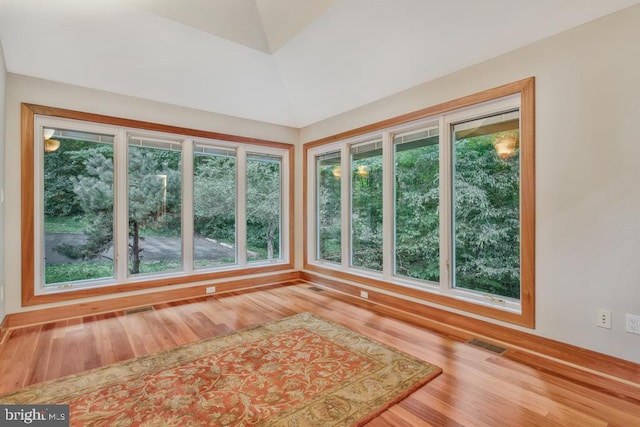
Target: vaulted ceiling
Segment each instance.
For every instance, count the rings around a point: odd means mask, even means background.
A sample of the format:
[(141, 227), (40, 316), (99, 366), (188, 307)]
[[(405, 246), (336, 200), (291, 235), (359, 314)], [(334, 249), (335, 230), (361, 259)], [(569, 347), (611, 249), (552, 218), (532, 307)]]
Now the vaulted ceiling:
[(251, 119), (297, 127), (305, 126), (485, 60), (634, 4), (639, 0), (250, 0), (0, 0), (0, 37), (8, 71), (15, 73)]

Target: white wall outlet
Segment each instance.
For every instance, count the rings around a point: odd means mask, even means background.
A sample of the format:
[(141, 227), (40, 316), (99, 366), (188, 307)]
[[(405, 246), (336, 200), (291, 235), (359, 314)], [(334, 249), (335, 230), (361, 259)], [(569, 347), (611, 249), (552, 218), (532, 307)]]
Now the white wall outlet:
[(638, 315), (626, 314), (626, 331), (630, 333), (639, 334), (640, 336), (640, 315)]
[(212, 294), (216, 292), (216, 287), (214, 286), (210, 286), (212, 287), (207, 287), (206, 289), (206, 293), (208, 294)]
[(4, 301), (4, 286), (0, 286), (0, 302)]
[(597, 326), (600, 327), (604, 328), (611, 329), (611, 312), (610, 310), (598, 309), (597, 314)]
[(360, 297), (366, 299), (368, 299), (368, 292), (363, 290), (361, 290), (360, 293)]

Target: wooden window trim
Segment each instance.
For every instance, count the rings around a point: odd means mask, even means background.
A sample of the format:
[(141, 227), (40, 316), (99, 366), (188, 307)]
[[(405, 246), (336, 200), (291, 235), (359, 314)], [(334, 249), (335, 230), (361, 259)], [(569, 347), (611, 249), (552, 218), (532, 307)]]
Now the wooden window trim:
[[(529, 328), (535, 328), (535, 77), (530, 77), (521, 80), (416, 111), (381, 121), (304, 144), (303, 149), (303, 219), (303, 269), (344, 280), (348, 280), (391, 292), (435, 303)], [(520, 226), (521, 246), (521, 309), (519, 314), (435, 293), (409, 288), (382, 280), (370, 278), (348, 272), (326, 268), (310, 263), (307, 243), (310, 230), (308, 224), (308, 179), (308, 153), (310, 149), (418, 120), (440, 115), (478, 104), (517, 94), (521, 96), (521, 145), (520, 149), (521, 173), (521, 222)]]
[[(113, 294), (167, 286), (197, 282), (293, 269), (295, 262), (295, 252), (293, 186), (295, 173), (294, 156), (294, 145), (253, 138), (142, 121), (32, 104), (21, 103), (21, 253), (22, 257), (21, 268), (22, 272), (21, 295), (22, 306), (31, 306)], [(212, 139), (270, 147), (287, 150), (289, 158), (289, 200), (288, 215), (289, 219), (288, 230), (289, 239), (288, 250), (288, 262), (275, 265), (252, 266), (230, 270), (217, 271), (129, 282), (125, 284), (117, 284), (92, 288), (85, 288), (55, 293), (36, 295), (35, 290), (34, 228), (35, 220), (34, 192), (36, 183), (34, 181), (34, 128), (36, 115), (46, 116), (123, 127), (174, 134), (185, 136)]]

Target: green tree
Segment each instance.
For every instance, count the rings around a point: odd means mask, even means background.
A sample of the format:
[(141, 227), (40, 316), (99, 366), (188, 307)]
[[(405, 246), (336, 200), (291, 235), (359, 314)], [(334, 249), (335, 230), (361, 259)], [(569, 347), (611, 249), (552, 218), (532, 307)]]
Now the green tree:
[(282, 201), (281, 197), (281, 164), (279, 160), (250, 159), (247, 162), (247, 193), (246, 197), (247, 221), (247, 243), (255, 247), (263, 249), (266, 244), (266, 259), (270, 260), (276, 258), (276, 248), (279, 252)]
[(493, 144), (498, 134), (463, 139), (456, 142), (455, 178), (455, 219), (455, 259), (456, 285), (513, 298), (520, 298), (520, 272), (519, 163), (519, 157), (517, 153), (510, 158), (502, 159), (496, 154)]
[(231, 157), (212, 155), (199, 155), (194, 158), (194, 231), (201, 236), (229, 242), (235, 243), (236, 195), (236, 157)]
[[(177, 151), (161, 150), (143, 147), (129, 147), (128, 172), (129, 191), (128, 195), (129, 215), (129, 254), (131, 262), (130, 269), (131, 274), (140, 273), (140, 265), (143, 249), (140, 245), (141, 233), (144, 229), (154, 230), (160, 233), (164, 231), (171, 235), (176, 235), (175, 230), (181, 230), (181, 176), (179, 164), (181, 157), (181, 153)], [(178, 231), (177, 235), (182, 234)]]
[(409, 149), (397, 152), (395, 162), (395, 205), (396, 209), (395, 244), (396, 273), (403, 276), (432, 281), (438, 281), (440, 276), (440, 234), (439, 205), (440, 201), (439, 188), (440, 181), (438, 143)]
[(352, 160), (352, 182), (351, 215), (352, 237), (352, 262), (354, 266), (377, 270), (382, 270), (382, 187), (383, 183), (382, 176), (382, 159), (381, 150), (368, 152), (366, 157)]
[(83, 213), (81, 202), (75, 197), (73, 186), (74, 179), (85, 174), (87, 157), (90, 149), (95, 149), (112, 159), (112, 146), (108, 144), (100, 144), (71, 139), (59, 138), (61, 143), (59, 149), (45, 154), (44, 161), (43, 176), (45, 184), (44, 189), (44, 214), (48, 217), (73, 216)]
[(324, 163), (318, 162), (318, 190), (317, 199), (318, 237), (318, 258), (338, 263), (341, 262), (341, 226), (342, 222), (340, 197), (341, 193), (341, 179), (339, 171), (340, 166), (339, 159)]
[[(140, 245), (141, 233), (145, 228), (154, 229), (180, 227), (180, 174), (176, 167), (175, 157), (158, 150), (132, 148), (129, 152), (129, 253), (131, 259), (130, 274), (139, 274), (143, 249)], [(113, 160), (105, 155), (98, 149), (89, 149), (75, 155), (84, 159), (85, 171), (81, 175), (73, 177), (75, 197), (86, 213), (91, 215), (90, 227), (86, 230), (87, 238), (85, 243), (76, 247), (61, 247), (66, 254), (72, 257), (90, 259), (97, 257), (113, 245)]]

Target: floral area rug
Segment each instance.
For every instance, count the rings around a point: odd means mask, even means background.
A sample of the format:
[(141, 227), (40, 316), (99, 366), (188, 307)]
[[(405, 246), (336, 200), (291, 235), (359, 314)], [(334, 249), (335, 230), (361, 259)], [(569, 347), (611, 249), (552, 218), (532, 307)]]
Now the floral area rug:
[(56, 380), (34, 385), (11, 394), (0, 396), (0, 404), (70, 404), (70, 425), (119, 426), (346, 426), (363, 424), (441, 373), (439, 368), (342, 327), (308, 313), (297, 315), (231, 334), (206, 340)]

